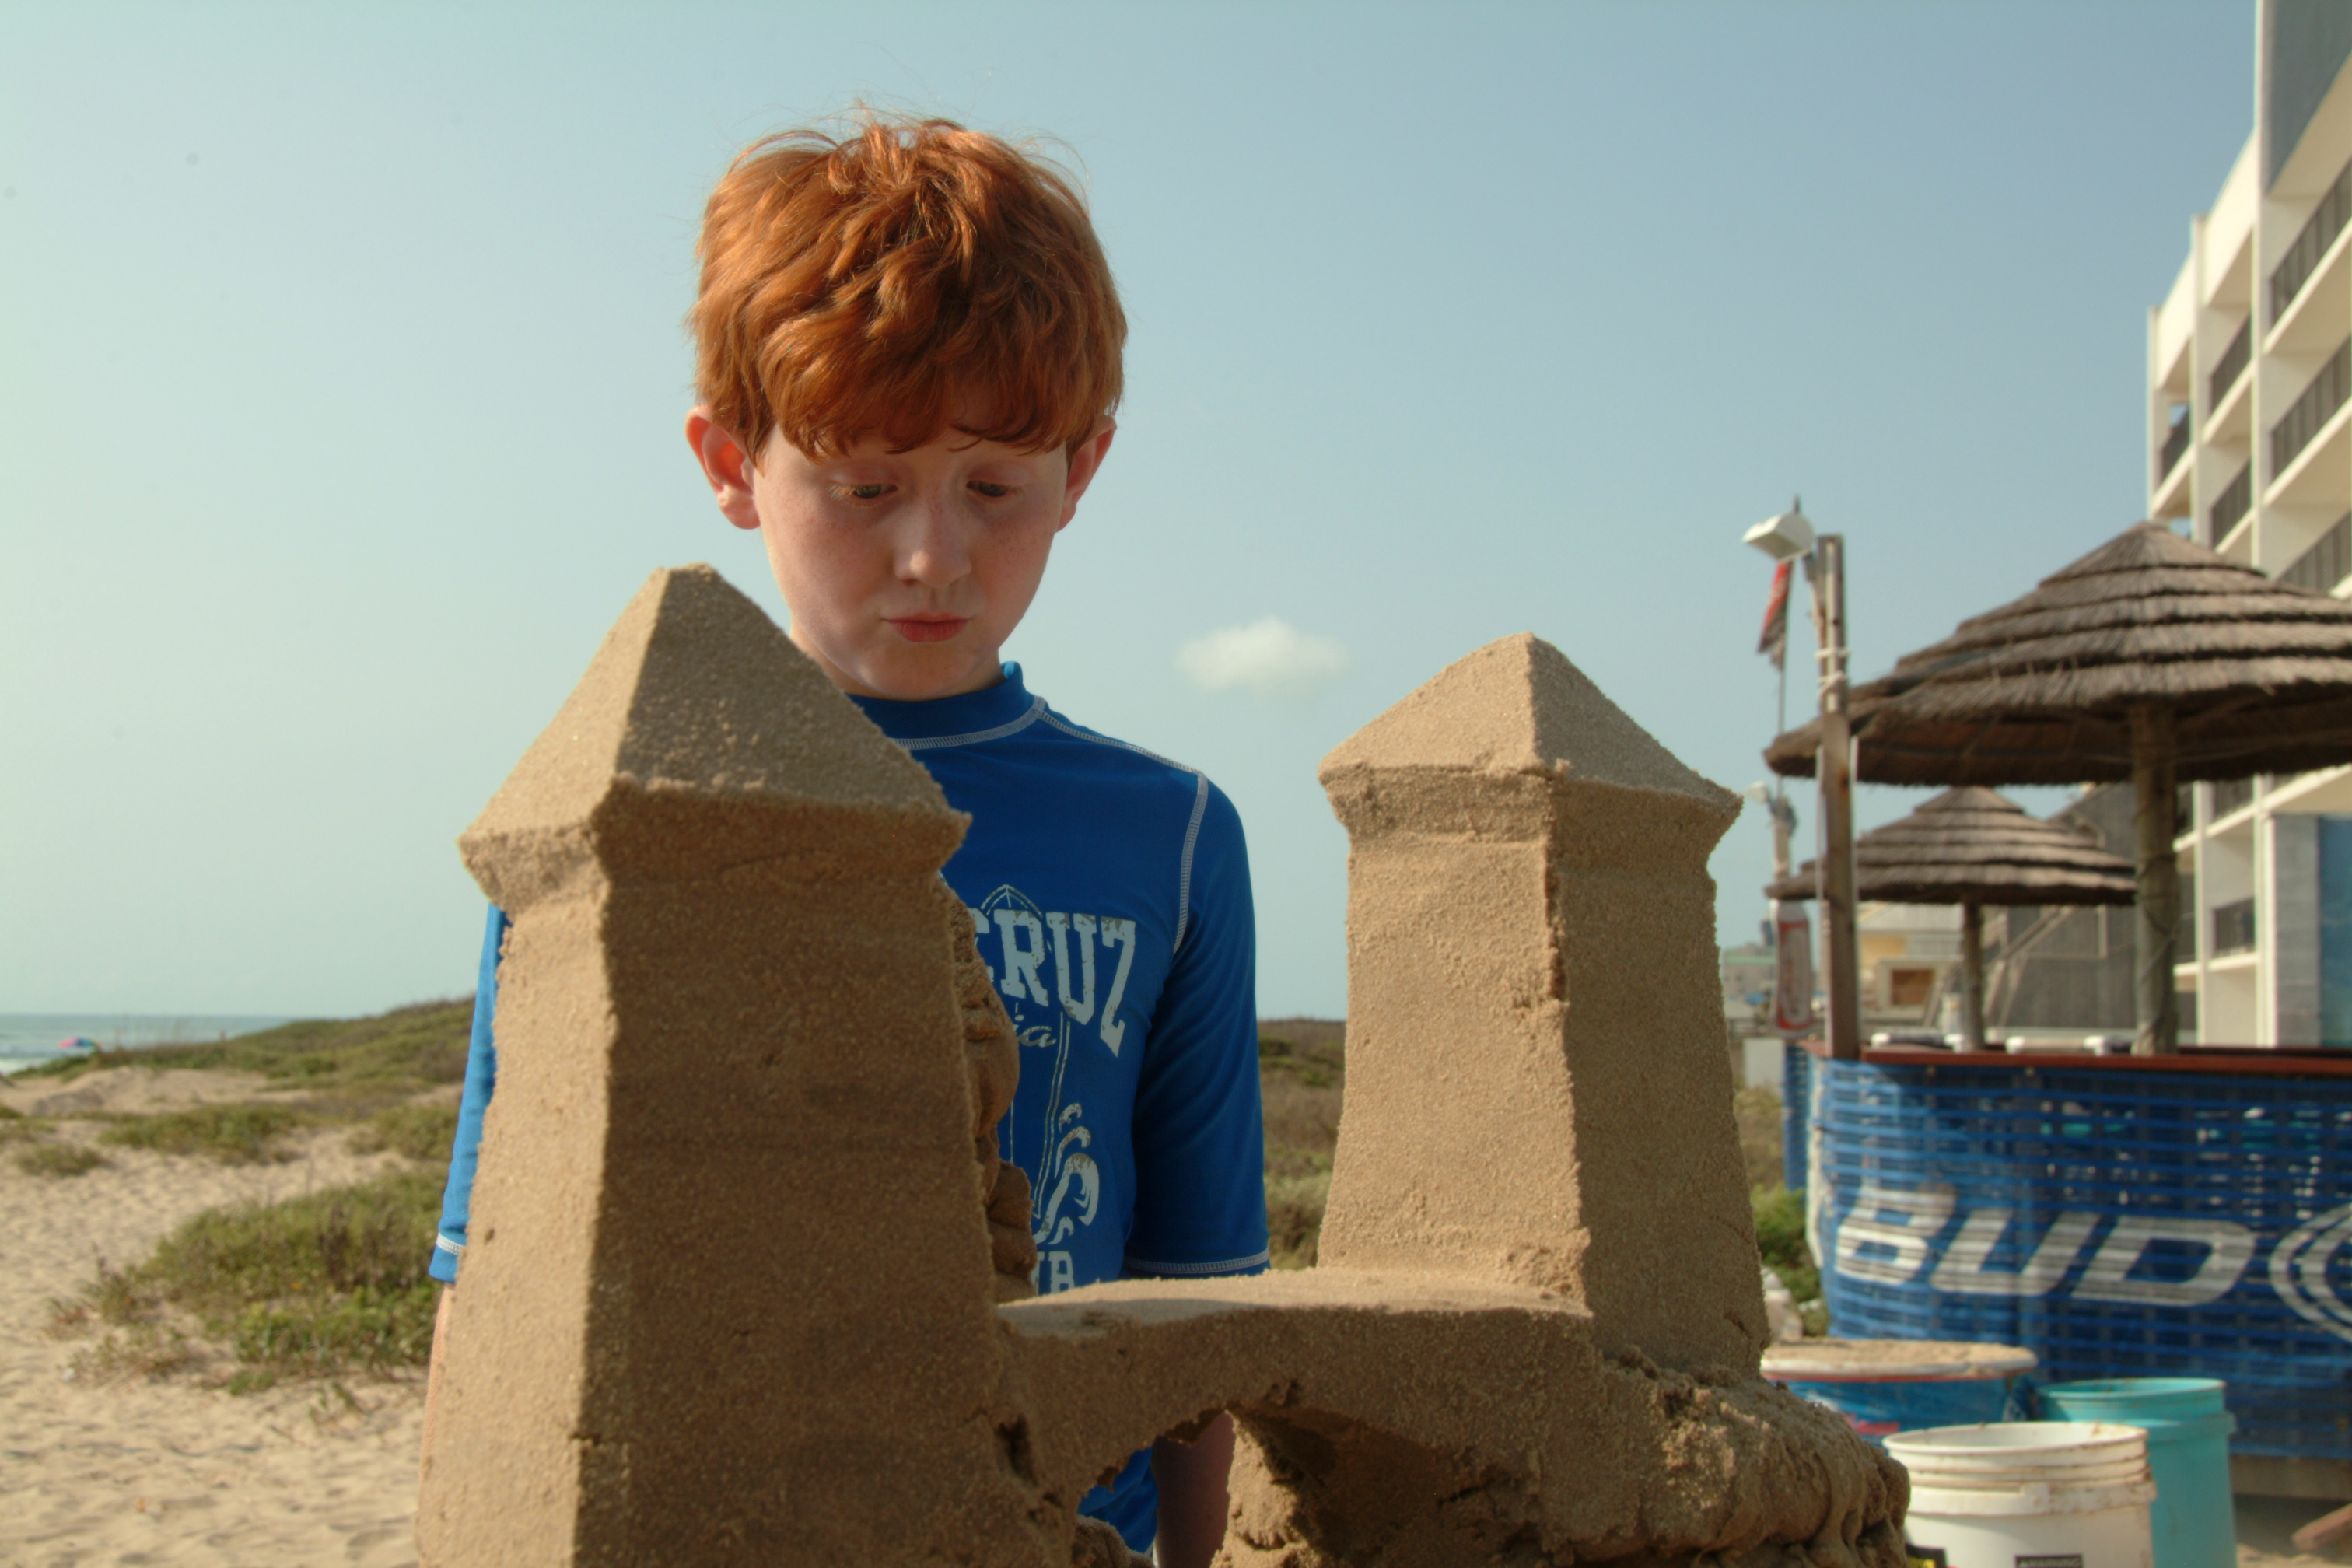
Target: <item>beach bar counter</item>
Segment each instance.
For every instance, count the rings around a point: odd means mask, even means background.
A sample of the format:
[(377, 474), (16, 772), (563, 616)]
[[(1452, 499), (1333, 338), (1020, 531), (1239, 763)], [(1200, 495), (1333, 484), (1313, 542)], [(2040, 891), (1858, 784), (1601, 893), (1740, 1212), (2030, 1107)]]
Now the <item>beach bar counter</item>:
[(2195, 1049), (2162, 1058), (1882, 1047), (1847, 1063), (1795, 1045), (1787, 1051), (1788, 1181), (1800, 1187), (1835, 1335), (1992, 1342), (2032, 1350), (2042, 1382), (2198, 1375), (2226, 1380), (2235, 1489), (2275, 1495), (2352, 1499), (2352, 1053)]

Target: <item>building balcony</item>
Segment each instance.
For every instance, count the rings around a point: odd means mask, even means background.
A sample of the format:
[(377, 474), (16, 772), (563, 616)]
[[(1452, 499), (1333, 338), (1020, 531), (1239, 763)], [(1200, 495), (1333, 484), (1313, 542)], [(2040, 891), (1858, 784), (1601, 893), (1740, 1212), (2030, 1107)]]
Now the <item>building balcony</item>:
[(2178, 468), (2190, 444), (2193, 422), (2189, 408), (2183, 406), (2175, 410), (2169, 429), (2158, 450), (2155, 470), (2155, 479), (2158, 486)]
[(2273, 320), (2263, 343), (2266, 354), (2313, 355), (2323, 353), (2352, 330), (2352, 229), (2346, 230), (2320, 259), (2315, 272), (2294, 300)]
[(2270, 275), (2267, 290), (2270, 320), (2273, 323), (2273, 346), (2291, 308), (2304, 298), (2313, 280), (2322, 271), (2324, 259), (2340, 248), (2337, 244), (2352, 217), (2352, 163), (2348, 163), (2320, 197), (2298, 235)]
[(2327, 432), (2352, 396), (2352, 338), (2347, 338), (2321, 365), (2269, 433), (2270, 470), (2273, 476), (2272, 502), (2284, 502), (2280, 488), (2288, 482), (2302, 458)]
[(2243, 378), (2252, 358), (2252, 321), (2250, 317), (2242, 323), (2216, 363), (2209, 379), (2209, 408), (2218, 409), (2226, 396)]
[(2210, 444), (2243, 447), (2250, 444), (2251, 437), (2253, 376), (2242, 374), (2210, 404), (2206, 426), (2205, 439)]
[(2352, 575), (2352, 510), (2347, 510), (2289, 566), (2278, 574), (2277, 581), (2320, 594), (2330, 594), (2346, 576)]
[(2252, 463), (2242, 464), (2238, 473), (2222, 489), (2209, 510), (2210, 538), (2216, 542), (2225, 539), (2250, 510), (2252, 498)]

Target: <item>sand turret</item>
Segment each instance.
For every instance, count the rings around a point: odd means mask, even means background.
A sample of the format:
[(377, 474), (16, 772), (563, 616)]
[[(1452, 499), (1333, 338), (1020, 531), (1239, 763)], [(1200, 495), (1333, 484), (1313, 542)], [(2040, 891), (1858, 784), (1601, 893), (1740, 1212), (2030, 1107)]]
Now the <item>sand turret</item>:
[(1685, 768), (1549, 645), (1526, 634), (1491, 643), (1449, 667), (1332, 752), (1320, 776), (1350, 837), (1348, 1089), (1320, 1256), (1330, 1267), (1436, 1268), (1554, 1290), (1591, 1310), (1600, 1336), (1669, 1363), (1753, 1365), (1766, 1331), (1716, 981), (1714, 889), (1706, 860), (1739, 807), (1735, 797)]
[(469, 868), (513, 919), (498, 1007), (499, 1088), (489, 1109), (418, 1529), (426, 1560), (445, 1563), (884, 1563), (1017, 1528), (986, 1410), (999, 1377), (985, 1172), (975, 1172), (972, 1055), (999, 1060), (992, 1125), (1012, 1089), (982, 1000), (959, 995), (950, 909), (937, 875), (964, 828), (926, 773), (845, 700), (757, 608), (705, 566), (657, 574), (631, 603), (566, 704), (461, 842)]

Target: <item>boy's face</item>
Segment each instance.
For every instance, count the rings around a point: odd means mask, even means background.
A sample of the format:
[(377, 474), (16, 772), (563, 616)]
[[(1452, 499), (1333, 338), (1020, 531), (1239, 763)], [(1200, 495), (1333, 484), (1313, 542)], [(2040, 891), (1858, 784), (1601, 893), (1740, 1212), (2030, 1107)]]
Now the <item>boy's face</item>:
[(895, 454), (880, 437), (868, 437), (837, 458), (811, 458), (775, 432), (748, 461), (740, 444), (699, 406), (688, 417), (687, 431), (722, 512), (739, 527), (759, 530), (791, 617), (790, 637), (842, 689), (861, 696), (918, 701), (982, 689), (1001, 680), (1001, 647), (1023, 617), (1042, 579), (1054, 537), (1071, 519), (1113, 437), (1108, 422), (1076, 451), (1024, 452), (950, 431), (919, 448)]

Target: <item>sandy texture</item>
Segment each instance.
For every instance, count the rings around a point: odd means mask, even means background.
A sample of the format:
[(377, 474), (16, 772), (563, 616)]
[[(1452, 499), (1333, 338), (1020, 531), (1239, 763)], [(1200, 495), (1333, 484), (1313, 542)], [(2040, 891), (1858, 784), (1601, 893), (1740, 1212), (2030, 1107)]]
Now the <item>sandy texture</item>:
[[(141, 1563), (283, 1568), (352, 1563), (383, 1568), (412, 1563), (420, 1388), (416, 1383), (350, 1383), (361, 1411), (310, 1384), (235, 1398), (188, 1379), (100, 1384), (63, 1375), (89, 1340), (52, 1338), (48, 1300), (71, 1295), (91, 1279), (96, 1258), (119, 1267), (137, 1261), (177, 1225), (203, 1210), (247, 1199), (271, 1201), (363, 1179), (384, 1168), (391, 1155), (352, 1156), (342, 1149), (349, 1130), (332, 1129), (294, 1144), (300, 1156), (288, 1163), (238, 1166), (125, 1149), (107, 1149), (111, 1166), (64, 1180), (25, 1175), (0, 1160), (0, 1564), (7, 1568)], [(141, 1110), (188, 1103), (163, 1097), (156, 1080), (223, 1075), (152, 1074), (138, 1090)]]
[(1008, 1308), (1026, 1452), (1045, 1496), (1057, 1499), (1151, 1435), (1221, 1407), (1240, 1422), (1226, 1568), (1529, 1564), (1612, 1558), (1899, 1564), (1903, 1474), (1838, 1420), (1757, 1376), (1767, 1328), (1724, 1052), (1707, 855), (1738, 810), (1734, 797), (1692, 774), (1545, 643), (1520, 636), (1461, 659), (1334, 751), (1321, 775), (1350, 838), (1349, 1076), (1318, 1268), (1244, 1281), (1124, 1283)]
[(26, 1116), (67, 1117), (95, 1112), (142, 1113), (205, 1104), (248, 1100), (259, 1097), (268, 1083), (260, 1075), (184, 1068), (154, 1068), (130, 1067), (91, 1070), (65, 1082), (48, 1079), (26, 1079), (0, 1085), (0, 1104)]
[(1725, 1054), (1708, 854), (1738, 809), (1735, 797), (1691, 773), (1549, 645), (1522, 635), (1489, 645), (1448, 668), (1333, 751), (1320, 775), (1350, 839), (1349, 1077), (1319, 1258), (1328, 1265), (1366, 1268), (1434, 1268), (1551, 1289), (1590, 1310), (1603, 1345), (1630, 1345), (1666, 1364), (1753, 1368), (1769, 1336)]
[(937, 879), (963, 826), (933, 787), (750, 605), (704, 568), (657, 574), (626, 611), (576, 692), (463, 842), (470, 868), (512, 918), (496, 1020), (502, 1048), (419, 1513), (419, 1543), (433, 1568), (580, 1563), (1131, 1568), (1123, 1547), (1075, 1519), (1078, 1498), (1138, 1447), (1224, 1408), (1241, 1422), (1226, 1564), (1468, 1568), (1622, 1557), (1896, 1568), (1902, 1472), (1837, 1420), (1756, 1375), (1766, 1328), (1722, 1042), (1706, 856), (1737, 804), (1677, 763), (1543, 643), (1509, 638), (1459, 663), (1335, 752), (1323, 775), (1350, 835), (1350, 1069), (1323, 1257), (1343, 1266), (1232, 1282), (1134, 1281), (1020, 1302), (1026, 1194), (1005, 1183), (990, 1135), (1018, 1067), (959, 908)]
[(863, 718), (761, 615), (705, 568), (657, 574), (625, 614), (578, 689), (462, 843), (471, 869), (513, 919), (497, 1005), (501, 1081), (485, 1121), (471, 1242), (454, 1296), (440, 1411), (419, 1507), (419, 1546), (432, 1564), (913, 1562), (993, 1541), (1001, 1552), (1036, 1550), (986, 1412), (996, 1381), (990, 1176), (975, 1147), (974, 1080), (1010, 1099), (1003, 1051), (983, 1024), (971, 1037), (939, 872), (963, 828), (922, 769)]
[(1906, 1496), (1900, 1470), (1853, 1436), (1842, 1418), (1732, 1368), (1669, 1371), (1630, 1351), (1603, 1352), (1582, 1309), (1537, 1289), (1423, 1271), (1365, 1273), (1326, 1267), (1240, 1280), (1134, 1281), (1089, 1288), (1003, 1309), (1029, 1416), (1023, 1441), (1046, 1495), (1056, 1495), (1153, 1436), (1206, 1410), (1234, 1410), (1245, 1437), (1234, 1468), (1235, 1509), (1223, 1562), (1252, 1568), (1568, 1563), (1646, 1552), (1666, 1561), (1807, 1545), (1818, 1563), (1898, 1568), (1903, 1557), (1890, 1521)]

